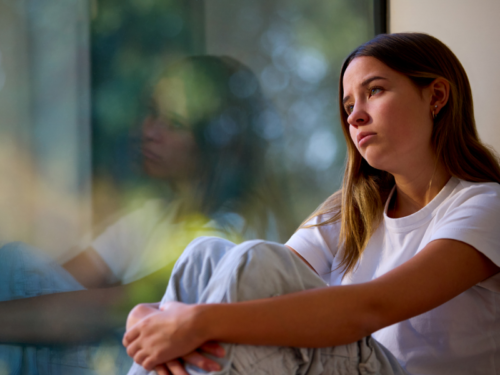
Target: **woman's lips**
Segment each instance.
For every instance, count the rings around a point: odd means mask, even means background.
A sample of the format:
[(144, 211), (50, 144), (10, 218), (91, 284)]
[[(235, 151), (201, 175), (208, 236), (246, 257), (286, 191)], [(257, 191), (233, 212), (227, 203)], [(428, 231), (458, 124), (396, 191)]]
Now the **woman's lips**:
[(147, 159), (153, 161), (157, 161), (155, 162), (161, 161), (161, 159), (158, 155), (151, 151), (147, 149), (143, 148), (141, 148), (142, 155)]
[(360, 147), (366, 143), (376, 135), (376, 133), (370, 132), (365, 132), (357, 135), (357, 140), (359, 148)]

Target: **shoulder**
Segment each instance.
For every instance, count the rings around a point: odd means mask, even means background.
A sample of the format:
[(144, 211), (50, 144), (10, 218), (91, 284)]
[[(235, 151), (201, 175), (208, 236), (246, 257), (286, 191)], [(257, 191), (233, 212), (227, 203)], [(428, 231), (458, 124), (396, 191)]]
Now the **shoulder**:
[(458, 183), (456, 189), (456, 196), (467, 197), (481, 196), (499, 199), (500, 197), (500, 184), (496, 182), (472, 182), (458, 179)]
[(160, 199), (151, 199), (135, 209), (119, 218), (110, 225), (105, 228), (94, 241), (94, 246), (101, 247), (105, 242), (106, 244), (113, 243), (123, 245), (130, 242), (133, 239), (142, 238), (150, 235), (150, 232), (161, 222), (171, 220), (179, 206), (176, 202), (168, 203)]
[(120, 218), (116, 223), (117, 224), (123, 226), (138, 225), (141, 227), (146, 227), (150, 225), (153, 225), (167, 217), (173, 217), (177, 211), (180, 202), (167, 202), (161, 199), (149, 199), (140, 206)]
[(463, 222), (472, 223), (476, 221), (481, 221), (495, 219), (500, 219), (500, 184), (493, 182), (478, 183), (457, 179), (455, 185), (452, 191), (435, 211), (435, 219), (440, 222), (456, 223), (456, 220), (449, 220), (461, 218)]
[(454, 239), (468, 244), (491, 259), (496, 265), (500, 264), (500, 232), (497, 227), (500, 220), (500, 184), (494, 182), (482, 183), (477, 183), (459, 180), (453, 192), (437, 211), (430, 240), (443, 239)]
[(486, 209), (497, 208), (500, 204), (500, 184), (493, 182), (471, 182), (459, 179), (457, 179), (458, 183), (446, 201), (446, 205), (450, 207), (482, 206)]

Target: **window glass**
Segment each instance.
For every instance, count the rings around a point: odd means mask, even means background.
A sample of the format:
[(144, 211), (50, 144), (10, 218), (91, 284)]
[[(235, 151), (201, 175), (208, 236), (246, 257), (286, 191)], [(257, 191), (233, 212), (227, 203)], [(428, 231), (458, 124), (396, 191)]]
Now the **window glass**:
[[(343, 60), (352, 49), (374, 36), (374, 3), (370, 0), (301, 1), (297, 0), (82, 0), (0, 1), (0, 240), (0, 285), (0, 300), (28, 298), (19, 321), (11, 342), (22, 342), (55, 366), (79, 366), (100, 373), (126, 373), (130, 360), (119, 343), (127, 313), (135, 303), (158, 301), (164, 292), (172, 266), (190, 240), (200, 236), (221, 236), (237, 243), (249, 239), (262, 238), (283, 243), (322, 201), (341, 186), (346, 149), (338, 117), (338, 74)], [(89, 300), (72, 300), (72, 291), (84, 289), (110, 292), (109, 298), (87, 293)], [(47, 302), (31, 303), (28, 297), (70, 291)], [(0, 355), (0, 374), (18, 365)], [(32, 334), (24, 334), (22, 319), (33, 322)], [(22, 365), (39, 366), (18, 355)], [(0, 305), (0, 316), (8, 317), (6, 310)], [(17, 307), (9, 309), (12, 319)]]

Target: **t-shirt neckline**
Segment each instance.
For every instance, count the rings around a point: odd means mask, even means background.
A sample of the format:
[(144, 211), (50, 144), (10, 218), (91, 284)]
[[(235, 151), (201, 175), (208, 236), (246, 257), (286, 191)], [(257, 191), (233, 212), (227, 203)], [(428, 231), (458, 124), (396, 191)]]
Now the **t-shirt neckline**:
[(386, 226), (396, 229), (403, 229), (408, 230), (420, 226), (432, 218), (434, 212), (441, 204), (452, 192), (459, 183), (459, 179), (455, 177), (451, 177), (444, 187), (441, 190), (427, 205), (420, 210), (410, 215), (400, 218), (391, 218), (387, 215), (388, 207), (397, 186), (393, 187), (385, 204), (384, 211), (384, 219)]

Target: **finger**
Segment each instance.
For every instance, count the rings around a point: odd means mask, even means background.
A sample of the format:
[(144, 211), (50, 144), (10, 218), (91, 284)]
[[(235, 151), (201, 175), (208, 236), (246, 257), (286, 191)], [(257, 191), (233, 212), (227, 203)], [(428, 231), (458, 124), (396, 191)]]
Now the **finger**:
[(136, 341), (129, 345), (126, 350), (128, 355), (132, 358), (134, 358), (137, 352), (142, 348), (139, 342)]
[(185, 363), (189, 363), (197, 367), (206, 371), (220, 371), (221, 369), (220, 365), (216, 362), (204, 356), (198, 352), (192, 352), (182, 357)]
[(155, 367), (155, 371), (156, 371), (158, 375), (171, 375), (172, 373), (167, 369), (166, 365), (161, 364), (163, 365), (158, 365)]
[(129, 339), (127, 335), (128, 332), (126, 332), (123, 337), (122, 342), (123, 346), (126, 347), (128, 346), (131, 341)]
[(172, 375), (189, 375), (179, 360), (173, 360), (168, 362), (167, 362), (166, 366), (170, 371)]
[(225, 356), (225, 349), (218, 343), (214, 341), (210, 341), (205, 343), (200, 346), (200, 350), (201, 350), (205, 352), (221, 358)]
[(126, 332), (123, 338), (122, 342), (125, 347), (126, 347), (138, 337), (140, 333), (140, 330), (136, 328), (132, 328), (132, 329)]
[(143, 360), (142, 365), (147, 371), (152, 371), (159, 363), (158, 361), (154, 361), (151, 356), (148, 356)]
[(137, 352), (133, 358), (134, 362), (144, 367), (144, 363), (147, 358), (147, 353), (146, 353), (143, 351), (139, 351), (138, 354)]

